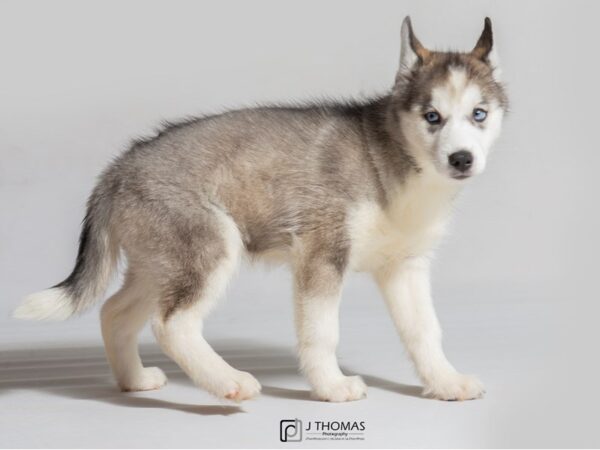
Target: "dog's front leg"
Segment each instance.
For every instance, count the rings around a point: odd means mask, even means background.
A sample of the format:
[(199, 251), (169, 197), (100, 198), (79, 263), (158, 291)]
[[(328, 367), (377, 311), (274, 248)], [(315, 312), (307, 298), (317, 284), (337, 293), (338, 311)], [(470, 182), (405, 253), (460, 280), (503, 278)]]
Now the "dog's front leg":
[(374, 275), (377, 280), (399, 333), (416, 367), (418, 373), (425, 386), (424, 393), (443, 400), (463, 400), (481, 397), (484, 392), (481, 382), (475, 377), (458, 373), (447, 359), (442, 349), (441, 330), (433, 305), (430, 290), (429, 260), (424, 257), (407, 259), (396, 263), (391, 267), (383, 268)]
[(339, 268), (320, 258), (316, 260), (304, 261), (295, 268), (295, 319), (298, 338), (298, 348), (300, 365), (313, 390), (312, 394), (316, 399), (334, 402), (342, 402), (360, 399), (366, 395), (366, 386), (359, 376), (344, 376), (337, 363), (336, 352), (339, 335), (339, 308), (342, 278)]

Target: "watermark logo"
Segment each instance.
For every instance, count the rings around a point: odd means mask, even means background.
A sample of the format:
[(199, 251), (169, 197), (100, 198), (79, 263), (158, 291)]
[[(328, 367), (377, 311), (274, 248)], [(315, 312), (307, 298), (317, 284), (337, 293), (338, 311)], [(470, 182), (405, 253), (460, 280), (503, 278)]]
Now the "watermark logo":
[(313, 420), (303, 421), (297, 418), (280, 420), (280, 442), (297, 442), (313, 440), (365, 440), (366, 425), (365, 421), (355, 420)]
[(298, 442), (302, 441), (302, 422), (298, 419), (286, 420), (280, 420), (280, 442)]

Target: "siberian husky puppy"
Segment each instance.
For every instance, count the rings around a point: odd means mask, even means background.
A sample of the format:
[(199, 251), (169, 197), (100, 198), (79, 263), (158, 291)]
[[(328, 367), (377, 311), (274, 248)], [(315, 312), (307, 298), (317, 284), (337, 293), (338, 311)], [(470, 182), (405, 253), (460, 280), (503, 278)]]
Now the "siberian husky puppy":
[(218, 397), (239, 401), (255, 397), (262, 387), (251, 374), (234, 369), (216, 353), (202, 335), (202, 325), (244, 255), (288, 262), (294, 276), (295, 308), (300, 365), (317, 399), (335, 402), (364, 398), (367, 388), (359, 376), (344, 376), (336, 361), (340, 293), (344, 279), (353, 269), (372, 273), (429, 396), (445, 400), (480, 398), (484, 391), (478, 378), (458, 373), (443, 354), (440, 328), (430, 296), (430, 254), (444, 231), (454, 199), (468, 179), (484, 171), (489, 150), (499, 134), (507, 100), (499, 75), (490, 19), (485, 19), (484, 30), (470, 52), (439, 52), (426, 49), (414, 35), (408, 16), (402, 24), (400, 66), (389, 94), (360, 103), (320, 103), (298, 107), (276, 106), (237, 110), (170, 125), (153, 138), (135, 143), (104, 171), (89, 200), (74, 270), (65, 280), (51, 288), (27, 297), (14, 316), (26, 319), (65, 319), (90, 307), (104, 293), (121, 252), (129, 264), (122, 288), (104, 304), (100, 317), (108, 361), (122, 391), (155, 390), (167, 382), (160, 368), (143, 366), (137, 348), (137, 334), (149, 319), (161, 348), (199, 386)]

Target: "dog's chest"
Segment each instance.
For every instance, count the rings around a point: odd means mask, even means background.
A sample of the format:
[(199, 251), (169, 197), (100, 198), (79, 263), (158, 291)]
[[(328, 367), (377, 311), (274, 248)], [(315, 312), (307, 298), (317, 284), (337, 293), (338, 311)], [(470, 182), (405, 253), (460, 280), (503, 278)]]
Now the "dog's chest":
[(373, 271), (395, 260), (423, 255), (432, 249), (444, 232), (452, 203), (456, 190), (443, 185), (418, 181), (405, 185), (400, 189), (385, 209), (375, 202), (366, 202), (356, 205), (349, 214), (348, 227), (351, 242), (350, 263), (352, 269), (360, 271)]

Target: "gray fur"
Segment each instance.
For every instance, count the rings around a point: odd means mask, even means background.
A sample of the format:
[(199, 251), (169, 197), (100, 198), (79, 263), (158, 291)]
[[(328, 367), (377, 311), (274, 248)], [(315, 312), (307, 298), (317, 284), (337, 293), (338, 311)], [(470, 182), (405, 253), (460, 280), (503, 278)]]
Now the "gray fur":
[[(215, 214), (215, 208), (230, 216), (239, 230), (247, 253), (259, 257), (266, 252), (290, 248), (295, 240), (301, 242), (306, 250), (303, 264), (318, 260), (333, 268), (339, 277), (346, 270), (350, 245), (346, 228), (346, 214), (351, 206), (365, 200), (378, 202), (384, 209), (392, 187), (411, 173), (419, 173), (419, 168), (407, 149), (399, 126), (400, 112), (416, 105), (426, 105), (433, 86), (444, 81), (450, 67), (464, 67), (474, 81), (480, 84), (484, 96), (491, 96), (505, 108), (506, 100), (502, 87), (493, 79), (491, 67), (484, 61), (491, 38), (491, 28), (476, 47), (477, 54), (432, 52), (423, 48), (416, 38), (410, 40), (419, 53), (419, 64), (411, 71), (401, 71), (390, 94), (361, 103), (323, 103), (294, 107), (263, 107), (233, 111), (168, 126), (154, 138), (137, 142), (106, 169), (91, 197), (81, 237), (81, 244), (76, 266), (71, 276), (58, 286), (68, 289), (77, 303), (75, 310), (82, 311), (107, 283), (100, 275), (102, 264), (112, 265), (117, 248), (123, 248), (132, 272), (141, 271), (152, 276), (160, 288), (160, 303), (165, 319), (177, 308), (192, 304), (221, 258), (226, 247)], [(308, 289), (312, 279), (308, 272), (298, 283)]]
[[(164, 290), (162, 302), (166, 316), (178, 305), (189, 303), (215, 264), (224, 247), (211, 211), (214, 206), (229, 214), (240, 230), (244, 246), (251, 255), (259, 256), (265, 252), (291, 247), (293, 239), (301, 240), (309, 250), (308, 258), (327, 260), (340, 274), (346, 269), (348, 248), (345, 226), (345, 215), (349, 204), (364, 199), (384, 199), (386, 194), (381, 171), (383, 167), (393, 168), (397, 176), (409, 169), (408, 157), (395, 147), (384, 128), (385, 110), (389, 97), (362, 105), (334, 106), (321, 105), (299, 108), (272, 107), (236, 111), (188, 122), (163, 132), (155, 139), (136, 144), (113, 163), (102, 178), (95, 193), (113, 207), (110, 219), (114, 237), (124, 249), (130, 261), (142, 261), (148, 270), (155, 270)], [(391, 167), (387, 163), (392, 157), (397, 161)], [(89, 214), (94, 217), (97, 212), (92, 207)]]
[[(160, 347), (200, 386), (219, 397), (239, 401), (256, 396), (261, 386), (253, 376), (230, 367), (208, 344), (201, 333), (202, 322), (236, 268), (240, 256), (289, 261), (294, 273), (295, 311), (299, 360), (317, 399), (346, 402), (364, 397), (367, 388), (360, 377), (343, 375), (335, 356), (339, 331), (338, 310), (344, 276), (349, 268), (372, 272), (389, 305), (391, 313), (428, 392), (443, 400), (481, 397), (484, 389), (478, 379), (457, 373), (442, 352), (439, 326), (430, 301), (428, 253), (442, 233), (451, 202), (465, 178), (482, 172), (491, 143), (498, 135), (507, 100), (493, 64), (496, 58), (489, 19), (472, 53), (443, 53), (428, 50), (415, 38), (409, 18), (403, 22), (401, 61), (395, 84), (388, 94), (360, 103), (319, 103), (301, 106), (276, 106), (245, 109), (170, 124), (151, 139), (137, 141), (104, 171), (90, 198), (82, 230), (78, 257), (72, 274), (58, 286), (26, 297), (14, 316), (29, 319), (65, 319), (87, 308), (103, 293), (121, 251), (127, 258), (128, 268), (123, 287), (104, 304), (100, 317), (108, 361), (122, 390), (131, 391), (158, 389), (167, 382), (160, 368), (143, 366), (137, 347), (137, 335), (150, 317)], [(451, 162), (458, 152), (469, 157), (469, 166), (458, 167)], [(491, 120), (477, 122), (476, 111), (484, 107)]]

